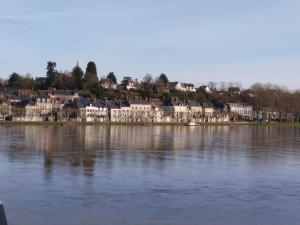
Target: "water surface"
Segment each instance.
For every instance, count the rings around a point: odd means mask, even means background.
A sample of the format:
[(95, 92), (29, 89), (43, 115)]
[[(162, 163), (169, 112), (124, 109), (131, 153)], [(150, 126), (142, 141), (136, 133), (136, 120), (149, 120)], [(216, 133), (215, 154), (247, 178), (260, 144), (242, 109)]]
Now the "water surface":
[(169, 224), (182, 225), (190, 224), (205, 225), (300, 225), (300, 128), (238, 126), (234, 127), (224, 126), (215, 127), (121, 126), (1, 126), (0, 131), (0, 198), (5, 204), (8, 219), (11, 225), (97, 225), (101, 224), (146, 225)]

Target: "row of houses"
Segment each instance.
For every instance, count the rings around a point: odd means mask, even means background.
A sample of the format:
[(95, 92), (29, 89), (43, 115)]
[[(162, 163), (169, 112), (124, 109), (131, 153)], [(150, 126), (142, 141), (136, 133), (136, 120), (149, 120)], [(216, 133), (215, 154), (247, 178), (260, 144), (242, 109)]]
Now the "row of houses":
[(194, 101), (182, 101), (177, 98), (162, 101), (158, 99), (152, 99), (148, 100), (144, 99), (120, 100), (96, 99), (85, 98), (78, 95), (75, 91), (67, 90), (54, 90), (52, 91), (38, 91), (36, 95), (24, 98), (17, 95), (12, 95), (2, 96), (0, 104), (0, 116), (1, 120), (25, 121), (65, 121), (88, 122), (110, 122), (133, 123), (182, 123), (193, 122), (197, 123), (206, 122), (228, 122), (234, 116), (249, 120), (252, 119), (253, 111), (252, 106), (232, 103), (214, 106), (207, 102), (198, 103)]

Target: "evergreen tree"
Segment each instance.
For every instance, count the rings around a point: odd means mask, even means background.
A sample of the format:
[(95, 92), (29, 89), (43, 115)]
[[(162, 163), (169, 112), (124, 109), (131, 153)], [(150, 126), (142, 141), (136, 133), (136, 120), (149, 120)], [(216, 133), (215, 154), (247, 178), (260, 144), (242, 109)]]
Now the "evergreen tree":
[(77, 65), (73, 68), (72, 73), (73, 78), (74, 78), (77, 89), (82, 89), (83, 85), (83, 76), (84, 74), (82, 70), (78, 64), (77, 62)]
[(19, 74), (15, 72), (13, 73), (9, 76), (8, 84), (11, 86), (12, 86), (17, 83), (21, 82), (23, 79), (22, 80), (22, 76), (19, 75)]
[(87, 64), (86, 73), (96, 74), (97, 76), (97, 71), (96, 64), (93, 62), (91, 61)]
[(47, 82), (46, 80), (47, 87), (53, 87), (55, 84), (57, 76), (56, 66), (56, 62), (49, 61), (47, 64), (47, 72), (46, 74), (47, 78)]
[(85, 86), (89, 88), (90, 87), (94, 87), (98, 82), (97, 71), (96, 64), (94, 62), (90, 61), (87, 65), (85, 76)]
[(107, 79), (108, 79), (112, 82), (116, 84), (117, 84), (117, 80), (115, 74), (112, 72), (111, 72), (107, 75)]
[(158, 80), (163, 83), (165, 84), (169, 83), (168, 77), (163, 73), (159, 76), (159, 79)]

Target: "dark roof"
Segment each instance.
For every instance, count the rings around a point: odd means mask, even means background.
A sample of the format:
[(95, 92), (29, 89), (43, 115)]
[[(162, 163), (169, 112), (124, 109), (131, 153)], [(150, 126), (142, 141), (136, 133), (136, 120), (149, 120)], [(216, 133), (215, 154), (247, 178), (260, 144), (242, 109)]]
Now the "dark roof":
[(192, 100), (188, 100), (187, 103), (189, 106), (201, 106), (200, 103), (195, 102), (197, 101)]
[(107, 105), (109, 109), (110, 108), (114, 109), (115, 108), (128, 107), (130, 106), (128, 101), (124, 100), (109, 100)]
[(163, 102), (163, 105), (166, 106), (187, 106), (187, 104), (182, 101), (178, 99), (174, 100), (167, 100)]
[(25, 108), (26, 105), (31, 105), (31, 106), (35, 105), (35, 102), (33, 100), (29, 99), (23, 99), (22, 101), (15, 103), (11, 104), (16, 108)]
[(147, 105), (150, 103), (146, 100), (139, 100), (135, 99), (133, 100), (129, 100), (129, 104), (143, 105)]
[(15, 94), (12, 94), (8, 93), (7, 96), (10, 100), (16, 100), (20, 101), (23, 99), (21, 97)]
[(202, 106), (205, 108), (213, 108), (213, 105), (209, 102), (202, 102)]
[(78, 106), (81, 107), (85, 107), (90, 105), (91, 103), (92, 105), (92, 100), (89, 98), (80, 97), (78, 101)]
[(93, 105), (94, 106), (99, 108), (103, 108), (106, 107), (106, 103), (105, 100), (101, 99), (96, 99), (96, 101), (92, 103)]
[(107, 106), (108, 104), (108, 108), (112, 109), (119, 108), (117, 104), (116, 105), (116, 101), (112, 100), (109, 100)]

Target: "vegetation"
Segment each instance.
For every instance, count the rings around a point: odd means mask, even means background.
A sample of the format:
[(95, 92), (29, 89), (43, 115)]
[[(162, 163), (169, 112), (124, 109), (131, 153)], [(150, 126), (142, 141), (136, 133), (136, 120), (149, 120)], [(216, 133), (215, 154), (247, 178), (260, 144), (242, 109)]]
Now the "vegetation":
[(112, 83), (117, 84), (117, 79), (114, 73), (112, 72), (111, 72), (107, 75), (107, 79), (111, 81)]
[[(167, 99), (176, 98), (183, 101), (194, 100), (197, 102), (210, 102), (214, 104), (230, 102), (236, 102), (250, 104), (256, 109), (262, 110), (266, 112), (291, 113), (297, 117), (297, 120), (300, 120), (300, 91), (291, 91), (285, 88), (276, 85), (268, 84), (254, 84), (250, 89), (241, 91), (239, 83), (228, 83), (222, 82), (218, 84), (214, 82), (209, 82), (208, 87), (212, 91), (208, 92), (200, 88), (195, 92), (182, 92), (173, 90), (169, 88), (169, 79), (166, 74), (162, 73), (156, 79), (150, 74), (145, 75), (140, 83), (129, 76), (124, 77), (120, 84), (114, 89), (111, 88), (107, 89), (102, 88), (99, 83), (96, 62), (89, 61), (84, 72), (78, 64), (74, 66), (71, 72), (60, 72), (56, 70), (57, 64), (53, 61), (48, 61), (46, 68), (46, 78), (39, 78), (33, 79), (30, 74), (25, 75), (21, 75), (15, 72), (10, 75), (8, 80), (1, 81), (0, 88), (28, 89), (35, 90), (56, 88), (57, 89), (76, 89), (82, 96), (89, 97), (106, 97), (112, 99), (147, 98)], [(117, 79), (115, 73), (111, 72), (105, 77), (113, 83), (117, 85)], [(134, 82), (136, 88), (129, 90), (125, 90), (125, 86), (130, 82)]]

